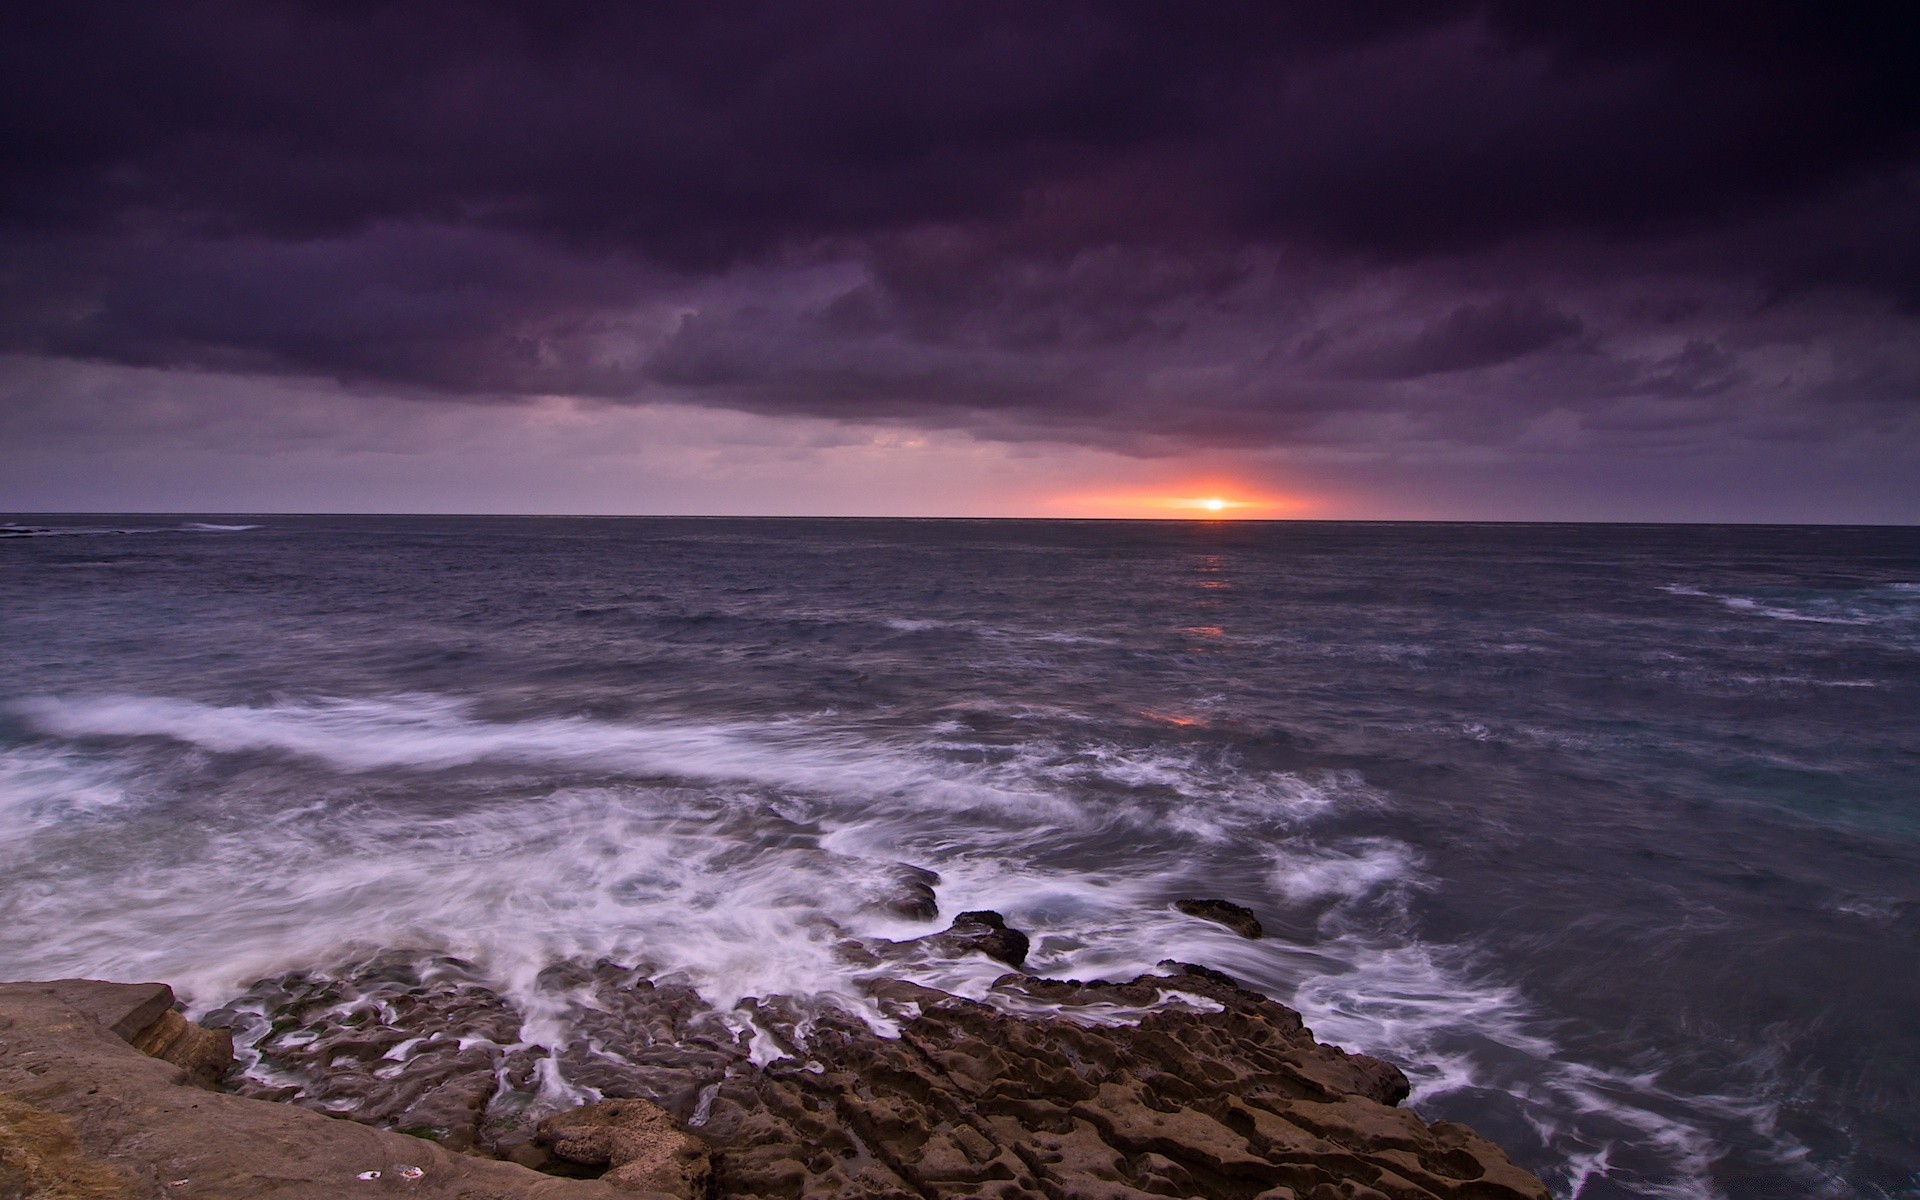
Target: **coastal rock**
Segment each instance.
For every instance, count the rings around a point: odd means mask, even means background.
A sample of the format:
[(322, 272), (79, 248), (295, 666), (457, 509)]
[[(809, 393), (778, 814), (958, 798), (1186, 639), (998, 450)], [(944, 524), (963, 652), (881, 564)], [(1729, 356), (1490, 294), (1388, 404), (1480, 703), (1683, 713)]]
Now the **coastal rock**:
[(82, 1145), (75, 1123), (65, 1116), (0, 1096), (0, 1200), (30, 1200), (41, 1197), (85, 1197), (89, 1200), (130, 1200), (137, 1195), (134, 1177), (118, 1165), (89, 1156)]
[(1176, 901), (1174, 907), (1184, 914), (1225, 926), (1245, 938), (1255, 941), (1263, 936), (1263, 926), (1250, 909), (1222, 899), (1210, 898), (1188, 898)]
[(712, 1187), (711, 1165), (705, 1143), (680, 1129), (670, 1112), (646, 1100), (631, 1099), (600, 1102), (550, 1116), (539, 1124), (537, 1139), (559, 1159), (574, 1164), (610, 1168), (601, 1179), (624, 1188), (668, 1194), (690, 1200), (707, 1196)]
[(941, 878), (936, 872), (905, 863), (897, 863), (883, 881), (884, 890), (876, 899), (877, 906), (893, 915), (912, 920), (934, 920), (939, 912), (935, 889)]
[(384, 954), (337, 976), (298, 971), (262, 982), (204, 1020), (207, 1025), (233, 1032), (254, 1065), (234, 1089), (247, 1097), (292, 1101), (327, 1113), (427, 1137), (461, 1150), (482, 1141), (481, 1125), (504, 1080), (531, 1084), (534, 1056), (514, 1049), (520, 1041), (521, 1017), (500, 995), (478, 982), (469, 964), (452, 957), (394, 953)]
[(1337, 1196), (1544, 1198), (1545, 1190), (1489, 1144), (1459, 1126), (1429, 1125), (1393, 1103), (1406, 1094), (1405, 1077), (1385, 1063), (1315, 1043), (1294, 1012), (1211, 972), (1174, 966), (1127, 983), (1049, 981), (1008, 974), (979, 1003), (895, 980), (876, 989), (876, 999), (904, 1018), (898, 1038), (879, 1038), (853, 1019), (817, 1018), (801, 1056), (723, 1083), (702, 1133), (717, 1152), (716, 1177), (723, 1195), (745, 1198), (920, 1195), (925, 1197), (1184, 1196)]
[(181, 1013), (170, 1009), (129, 1042), (133, 1047), (150, 1056), (182, 1067), (187, 1082), (203, 1088), (213, 1089), (218, 1087), (234, 1063), (232, 1036), (225, 1030), (211, 1030), (187, 1020)]
[(202, 1200), (326, 1200), (399, 1191), (421, 1200), (628, 1200), (635, 1194), (596, 1180), (554, 1178), (518, 1166), (449, 1152), (428, 1142), (325, 1116), (294, 1105), (269, 1103), (188, 1086), (181, 1067), (143, 1054), (96, 1017), (65, 1001), (47, 984), (0, 984), (0, 1187), (35, 1200), (124, 1200), (160, 1196), (196, 1197)]
[[(1008, 972), (974, 1000), (876, 973), (865, 986), (883, 1031), (833, 1000), (769, 995), (716, 1011), (691, 988), (612, 961), (555, 963), (537, 983), (560, 1007), (542, 1025), (568, 1031), (562, 1046), (517, 1045), (521, 1017), (505, 998), (474, 983), (461, 963), (416, 954), (371, 962), (330, 977), (300, 973), (258, 985), (243, 1010), (265, 1025), (243, 1040), (298, 1102), (395, 1129), (419, 1116), (419, 1095), (447, 1086), (434, 1057), (414, 1050), (484, 1030), (500, 1053), (490, 1095), (445, 1142), (568, 1175), (604, 1171), (606, 1180), (681, 1195), (700, 1195), (703, 1162), (718, 1194), (742, 1200), (825, 1200), (829, 1197), (1104, 1197), (1336, 1198), (1544, 1200), (1545, 1189), (1473, 1132), (1396, 1107), (1409, 1094), (1406, 1076), (1388, 1063), (1317, 1043), (1296, 1012), (1212, 970), (1173, 962), (1129, 982), (1049, 980)], [(1026, 941), (993, 913), (966, 913), (940, 935), (948, 953), (979, 953), (981, 940), (1013, 958)], [(540, 1080), (598, 1093), (602, 1102), (556, 1115)]]
[[(551, 968), (539, 978), (543, 989), (563, 991), (570, 998), (562, 1017), (570, 1039), (557, 1049), (557, 1068), (573, 1084), (591, 1088), (607, 1100), (642, 1098), (659, 1102), (683, 1120), (695, 1114), (702, 1093), (731, 1071), (747, 1067), (749, 1052), (739, 1033), (690, 986), (649, 980), (643, 968), (628, 968), (604, 960), (590, 964), (571, 962)], [(611, 1057), (601, 1048), (618, 1048)]]
[(1011, 966), (1023, 965), (1030, 946), (1027, 934), (1008, 926), (1001, 914), (990, 910), (960, 912), (947, 930), (923, 940), (933, 943), (942, 952), (950, 954), (979, 953)]
[(205, 1028), (188, 1021), (174, 1009), (175, 997), (171, 987), (163, 983), (118, 984), (92, 980), (66, 979), (32, 985), (67, 1003), (143, 1053), (181, 1068), (186, 1082), (206, 1089), (216, 1088), (234, 1064), (233, 1041), (226, 1031)]
[(173, 1008), (175, 997), (170, 985), (155, 982), (122, 984), (85, 979), (63, 979), (29, 985), (48, 993), (86, 1014), (115, 1035), (130, 1043)]

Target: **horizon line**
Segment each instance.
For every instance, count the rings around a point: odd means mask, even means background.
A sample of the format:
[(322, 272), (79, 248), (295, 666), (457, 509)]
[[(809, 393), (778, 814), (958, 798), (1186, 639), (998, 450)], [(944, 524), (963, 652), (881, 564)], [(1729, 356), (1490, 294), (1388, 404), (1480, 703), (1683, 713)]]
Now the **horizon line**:
[(1920, 529), (1920, 521), (1886, 522), (1648, 519), (1414, 518), (1342, 518), (1202, 516), (1182, 517), (1017, 516), (822, 514), (431, 512), (382, 512), (197, 509), (87, 511), (21, 510), (0, 513), (0, 518), (41, 517), (56, 518), (154, 517), (411, 518), (544, 520), (637, 520), (876, 521), (1251, 525), (1469, 525), (1787, 528), (1824, 529)]

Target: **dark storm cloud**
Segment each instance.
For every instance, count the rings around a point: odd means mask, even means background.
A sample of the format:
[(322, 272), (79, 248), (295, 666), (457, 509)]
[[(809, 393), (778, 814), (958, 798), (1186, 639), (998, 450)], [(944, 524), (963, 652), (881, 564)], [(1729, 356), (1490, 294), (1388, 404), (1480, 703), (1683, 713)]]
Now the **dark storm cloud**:
[(0, 351), (118, 363), (326, 377), (414, 396), (498, 399), (561, 392), (626, 402), (669, 398), (782, 413), (881, 418), (1146, 451), (1189, 445), (1348, 440), (1513, 442), (1558, 410), (1598, 439), (1768, 428), (1903, 419), (1920, 384), (1910, 353), (1920, 292), (1920, 79), (1912, 34), (1866, 10), (1780, 4), (1499, 4), (549, 3), (12, 5), (0, 31)]
[(1499, 365), (1548, 348), (1577, 335), (1584, 328), (1579, 318), (1551, 309), (1538, 300), (1504, 297), (1487, 304), (1465, 303), (1428, 322), (1412, 340), (1370, 357), (1374, 366), (1387, 376), (1413, 377)]

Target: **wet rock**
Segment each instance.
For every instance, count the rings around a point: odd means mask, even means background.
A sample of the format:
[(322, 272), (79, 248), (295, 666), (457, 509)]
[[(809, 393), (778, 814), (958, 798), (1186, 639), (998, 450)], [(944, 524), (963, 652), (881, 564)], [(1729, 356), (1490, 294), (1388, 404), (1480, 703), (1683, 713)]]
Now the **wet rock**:
[(1024, 962), (1031, 942), (1026, 934), (1007, 925), (999, 913), (989, 910), (962, 912), (954, 920), (948, 930), (924, 940), (948, 954), (979, 953), (1011, 966), (1019, 967)]
[(240, 1095), (289, 1100), (339, 1116), (432, 1139), (462, 1150), (476, 1145), (502, 1081), (520, 1077), (530, 1089), (534, 1067), (527, 1054), (512, 1052), (520, 1039), (521, 1017), (502, 996), (479, 983), (469, 964), (455, 958), (393, 952), (336, 973), (294, 972), (259, 983), (230, 1004), (208, 1015), (203, 1023), (230, 1030), (252, 1067), (234, 1088)]
[(553, 1115), (540, 1123), (537, 1138), (558, 1159), (579, 1165), (611, 1168), (600, 1178), (621, 1187), (693, 1199), (708, 1196), (713, 1181), (706, 1143), (680, 1129), (670, 1112), (646, 1100), (630, 1099), (600, 1102)]
[(553, 1073), (606, 1099), (654, 1100), (685, 1122), (727, 1074), (748, 1065), (749, 1048), (729, 1021), (685, 985), (653, 982), (644, 967), (572, 960), (551, 965), (536, 980), (541, 992), (565, 998), (556, 1023), (568, 1038), (552, 1046), (523, 1044), (521, 1014), (505, 997), (480, 983), (468, 962), (421, 952), (393, 952), (331, 972), (298, 971), (261, 981), (205, 1020), (233, 1030), (251, 1067), (234, 1085), (241, 1095), (291, 1101), (338, 1116), (535, 1166), (547, 1157), (535, 1144), (541, 1078)]
[[(693, 1117), (702, 1094), (730, 1072), (745, 1066), (749, 1053), (738, 1032), (688, 985), (652, 982), (643, 967), (628, 967), (603, 960), (591, 965), (572, 963), (542, 973), (542, 988), (557, 990), (562, 983), (573, 999), (562, 1018), (571, 1035), (566, 1045), (557, 1048), (558, 1068), (572, 1084), (592, 1088), (605, 1099), (643, 1098), (657, 1102), (682, 1121)], [(616, 1047), (616, 1056), (604, 1051)]]
[(984, 1004), (894, 980), (876, 989), (876, 999), (903, 1018), (898, 1039), (877, 1037), (853, 1018), (817, 1017), (797, 1056), (724, 1083), (702, 1132), (716, 1151), (716, 1178), (723, 1195), (744, 1198), (911, 1195), (928, 1197), (1163, 1196), (1313, 1196), (1473, 1197), (1542, 1200), (1545, 1190), (1492, 1146), (1458, 1126), (1430, 1125), (1392, 1103), (1405, 1094), (1405, 1078), (1385, 1063), (1317, 1044), (1294, 1011), (1243, 989), (1217, 973), (1171, 966), (1168, 973), (1121, 983), (1053, 981), (1013, 973), (997, 981)]
[(0, 1166), (0, 1197), (10, 1191), (33, 1200), (132, 1200), (136, 1197), (183, 1196), (212, 1200), (317, 1200), (400, 1191), (419, 1200), (614, 1200), (632, 1196), (602, 1182), (548, 1177), (512, 1164), (453, 1154), (428, 1143), (283, 1104), (267, 1103), (184, 1085), (179, 1067), (143, 1054), (108, 1027), (39, 984), (0, 984)]
[(1263, 929), (1260, 921), (1249, 909), (1225, 900), (1213, 898), (1188, 898), (1175, 901), (1175, 908), (1184, 914), (1225, 926), (1244, 938), (1256, 940), (1262, 937)]
[[(703, 1161), (719, 1193), (737, 1200), (826, 1200), (830, 1197), (1094, 1197), (1129, 1200), (1150, 1196), (1252, 1197), (1544, 1200), (1544, 1188), (1471, 1131), (1401, 1110), (1408, 1080), (1393, 1065), (1317, 1043), (1296, 1012), (1206, 968), (1172, 962), (1129, 982), (1050, 980), (1010, 971), (978, 1001), (875, 973), (863, 998), (888, 1019), (884, 1037), (862, 1016), (822, 1000), (769, 995), (717, 1012), (687, 986), (650, 978), (646, 968), (602, 961), (559, 963), (539, 980), (546, 994), (565, 998), (565, 1046), (515, 1048), (493, 1077), (496, 1089), (473, 1124), (475, 1145), (518, 1162), (573, 1173), (604, 1169), (625, 1186), (697, 1195)], [(510, 1004), (461, 976), (458, 965), (371, 963), (350, 981), (304, 974), (264, 983), (255, 1020), (271, 1020), (272, 1062), (311, 1073), (300, 1102), (331, 1108), (350, 1099), (374, 1048), (381, 1089), (363, 1093), (375, 1107), (355, 1117), (391, 1127), (422, 1110), (411, 1075), (437, 1080), (431, 1057), (392, 1051), (394, 1035), (418, 1039), (424, 1026), (495, 1029), (496, 1049), (520, 1026)], [(1022, 961), (1027, 940), (994, 913), (972, 912), (920, 943)], [(564, 1114), (542, 1111), (540, 1078), (598, 1090), (606, 1101)], [(331, 1039), (324, 1056), (298, 1057)]]
[(893, 915), (912, 920), (934, 920), (939, 913), (935, 888), (940, 883), (940, 876), (932, 871), (904, 863), (894, 864), (892, 872), (886, 880), (886, 890), (878, 899), (879, 906)]

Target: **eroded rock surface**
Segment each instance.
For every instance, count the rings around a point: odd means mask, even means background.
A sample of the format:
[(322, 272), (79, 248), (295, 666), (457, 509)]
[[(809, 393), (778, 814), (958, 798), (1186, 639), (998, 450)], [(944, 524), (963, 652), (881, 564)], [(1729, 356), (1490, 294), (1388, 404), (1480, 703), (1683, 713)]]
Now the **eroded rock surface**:
[[(1210, 972), (1175, 967), (1174, 973), (1120, 984), (1081, 984), (1005, 976), (994, 991), (1019, 1002), (1020, 1014), (905, 984), (882, 984), (883, 1002), (906, 1018), (900, 1039), (876, 1038), (853, 1021), (816, 1024), (807, 1055), (722, 1084), (703, 1133), (720, 1154), (718, 1177), (725, 1195), (742, 1197), (921, 1196), (1086, 1197), (1206, 1196), (1211, 1197), (1544, 1197), (1544, 1188), (1464, 1127), (1428, 1124), (1394, 1105), (1406, 1092), (1405, 1078), (1392, 1066), (1314, 1043), (1295, 1013)], [(1145, 1013), (1136, 1024), (1112, 1023), (1126, 1013)]]
[(218, 1087), (233, 1065), (233, 1041), (225, 1030), (210, 1030), (185, 1019), (175, 1008), (176, 998), (170, 986), (156, 982), (125, 984), (66, 978), (32, 985), (70, 1005), (145, 1054), (182, 1068), (187, 1082), (206, 1088)]
[(1019, 967), (1024, 962), (1030, 946), (1030, 939), (1026, 933), (1008, 926), (1000, 913), (989, 910), (963, 912), (957, 915), (948, 930), (921, 940), (932, 943), (937, 949), (946, 954), (979, 953), (1011, 966)]
[(705, 1142), (681, 1130), (671, 1113), (648, 1100), (632, 1099), (601, 1102), (557, 1113), (540, 1122), (537, 1138), (559, 1161), (586, 1166), (610, 1168), (602, 1178), (620, 1187), (702, 1198), (712, 1190), (711, 1165)]
[(470, 964), (458, 959), (389, 953), (338, 976), (296, 971), (257, 985), (237, 1001), (203, 1019), (204, 1025), (231, 1030), (252, 1064), (234, 1087), (241, 1096), (294, 1101), (330, 1114), (427, 1137), (459, 1150), (482, 1142), (482, 1125), (490, 1111), (499, 1126), (513, 1122), (511, 1097), (532, 1092), (538, 1053), (521, 1047), (521, 1016), (497, 993), (480, 983)]
[[(1542, 1186), (1469, 1130), (1399, 1109), (1407, 1081), (1394, 1066), (1316, 1043), (1295, 1012), (1206, 969), (1164, 963), (1163, 972), (1123, 983), (1055, 981), (1008, 973), (978, 1002), (887, 977), (870, 983), (870, 999), (897, 1025), (898, 1037), (881, 1036), (854, 1014), (776, 996), (715, 1012), (689, 988), (649, 980), (644, 970), (606, 962), (562, 964), (543, 978), (544, 994), (566, 997), (566, 1045), (523, 1045), (521, 1015), (452, 959), (411, 967), (378, 960), (337, 981), (304, 974), (263, 983), (229, 1011), (260, 1058), (251, 1090), (281, 1093), (392, 1128), (418, 1121), (423, 1101), (464, 1080), (476, 1097), (446, 1140), (529, 1163), (628, 1171), (606, 1123), (628, 1120), (658, 1147), (676, 1130), (692, 1130), (712, 1152), (711, 1179), (719, 1196), (748, 1198), (907, 1197), (1215, 1197), (1282, 1200), (1545, 1197)], [(613, 1101), (531, 1127), (539, 1078), (559, 1078)], [(665, 1187), (653, 1159), (620, 1179)], [(699, 1187), (695, 1171), (672, 1186)], [(1012, 931), (978, 920), (980, 932)]]
[[(283, 1104), (267, 1103), (190, 1086), (185, 1068), (143, 1053), (94, 1014), (69, 1003), (47, 984), (0, 984), (0, 1185), (32, 1200), (130, 1200), (165, 1196), (211, 1200), (336, 1200), (344, 1196), (404, 1195), (422, 1200), (633, 1200), (635, 1194), (596, 1180), (554, 1178), (515, 1165), (450, 1152), (436, 1144)], [(95, 995), (127, 985), (97, 985)]]

